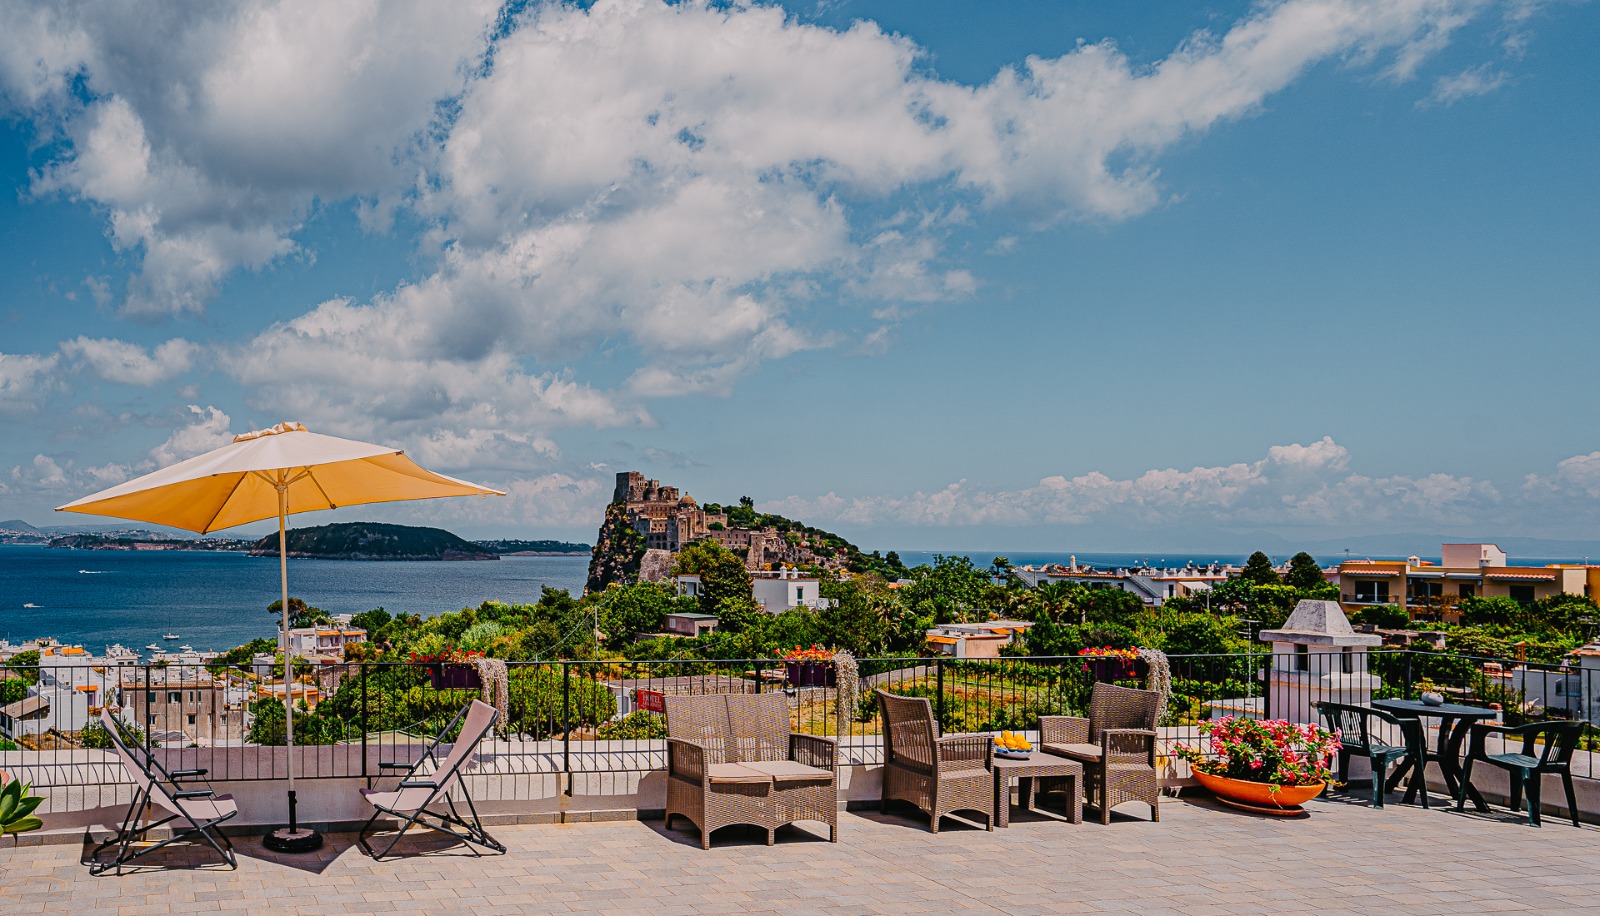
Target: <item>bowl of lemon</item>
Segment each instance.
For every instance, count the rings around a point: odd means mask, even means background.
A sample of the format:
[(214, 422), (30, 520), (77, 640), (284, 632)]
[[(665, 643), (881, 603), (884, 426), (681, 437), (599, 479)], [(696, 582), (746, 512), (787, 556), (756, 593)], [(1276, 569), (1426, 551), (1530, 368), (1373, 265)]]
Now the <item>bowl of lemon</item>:
[(1034, 748), (1031, 742), (1022, 734), (1009, 731), (1004, 731), (994, 738), (995, 756), (1011, 759), (1027, 759), (1032, 756)]

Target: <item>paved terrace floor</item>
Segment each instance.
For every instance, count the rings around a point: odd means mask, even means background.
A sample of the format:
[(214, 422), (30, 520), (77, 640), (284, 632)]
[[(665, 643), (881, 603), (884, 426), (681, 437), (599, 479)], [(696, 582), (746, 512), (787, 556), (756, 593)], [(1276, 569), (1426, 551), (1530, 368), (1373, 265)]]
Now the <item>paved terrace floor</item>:
[(459, 847), (417, 835), (401, 843), (415, 857), (375, 864), (338, 834), (319, 856), (288, 858), (266, 853), (257, 839), (243, 839), (238, 871), (194, 867), (203, 857), (185, 850), (168, 855), (161, 867), (118, 877), (93, 878), (79, 861), (84, 849), (60, 845), (0, 849), (0, 912), (33, 915), (43, 912), (150, 914), (296, 912), (319, 914), (399, 911), (497, 913), (874, 913), (1242, 913), (1335, 912), (1450, 913), (1518, 910), (1553, 913), (1600, 906), (1600, 829), (1549, 821), (1537, 830), (1498, 812), (1487, 816), (1392, 805), (1381, 811), (1340, 799), (1312, 801), (1309, 819), (1261, 818), (1233, 812), (1203, 797), (1167, 801), (1159, 825), (1131, 816), (1076, 826), (1018, 811), (1010, 829), (991, 832), (951, 824), (937, 836), (909, 814), (843, 814), (838, 845), (788, 827), (772, 849), (755, 832), (721, 831), (711, 852), (703, 852), (689, 830), (665, 831), (660, 821), (507, 826), (493, 832), (511, 848), (506, 856), (475, 858)]

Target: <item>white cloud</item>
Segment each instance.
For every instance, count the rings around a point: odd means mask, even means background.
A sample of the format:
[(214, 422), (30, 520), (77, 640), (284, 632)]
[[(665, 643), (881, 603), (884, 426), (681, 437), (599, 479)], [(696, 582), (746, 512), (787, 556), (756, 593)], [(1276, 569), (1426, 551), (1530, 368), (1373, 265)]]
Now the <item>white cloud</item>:
[(804, 519), (864, 526), (893, 524), (919, 527), (1077, 525), (1097, 522), (1148, 528), (1200, 524), (1279, 526), (1410, 523), (1423, 522), (1446, 524), (1476, 517), (1501, 503), (1499, 491), (1489, 482), (1448, 475), (1369, 477), (1350, 471), (1348, 450), (1326, 437), (1315, 442), (1272, 447), (1262, 460), (1222, 466), (1153, 470), (1122, 480), (1094, 470), (1074, 477), (1056, 475), (1044, 478), (1036, 486), (1019, 490), (986, 490), (969, 487), (964, 479), (936, 491), (900, 496), (841, 497), (833, 492), (812, 500), (797, 496), (761, 505), (761, 509)]
[(59, 385), (53, 374), (57, 368), (58, 358), (55, 354), (14, 354), (0, 353), (0, 415), (15, 415), (33, 412), (38, 409), (45, 394)]
[(435, 104), (457, 93), (482, 50), (497, 7), (489, 0), (435, 3), (424, 0), (329, 4), (305, 0), (275, 0), (190, 7), (132, 7), (109, 0), (0, 5), (0, 102), (70, 141), (63, 156), (38, 173), (33, 190), (80, 197), (108, 210), (108, 234), (118, 250), (139, 251), (143, 269), (130, 283), (124, 308), (133, 313), (200, 311), (226, 274), (239, 267), (257, 268), (296, 250), (291, 235), (317, 201), (378, 198), (399, 193), (415, 174), (419, 144), (436, 117)]
[(1504, 86), (1510, 75), (1487, 64), (1483, 64), (1452, 75), (1439, 77), (1435, 82), (1432, 92), (1417, 103), (1418, 107), (1429, 107), (1439, 105), (1449, 106), (1462, 99), (1489, 94)]
[(193, 365), (198, 346), (181, 338), (169, 340), (148, 351), (138, 345), (115, 339), (98, 339), (81, 336), (61, 344), (61, 352), (69, 359), (81, 361), (102, 378), (117, 383), (146, 386), (169, 380), (188, 371)]
[(174, 431), (168, 439), (150, 451), (148, 464), (153, 467), (163, 467), (227, 444), (232, 440), (229, 415), (214, 406), (202, 407), (190, 404), (187, 409), (193, 418), (189, 424)]

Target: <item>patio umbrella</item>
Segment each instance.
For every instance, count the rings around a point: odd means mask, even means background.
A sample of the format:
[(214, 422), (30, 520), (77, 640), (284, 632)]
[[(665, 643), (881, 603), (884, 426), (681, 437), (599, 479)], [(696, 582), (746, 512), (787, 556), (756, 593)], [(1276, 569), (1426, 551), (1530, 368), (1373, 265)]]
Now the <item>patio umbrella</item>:
[[(287, 581), (286, 519), (289, 514), (363, 504), (469, 495), (506, 495), (500, 491), (425, 470), (398, 449), (313, 433), (298, 423), (289, 422), (234, 437), (233, 443), (62, 506), (58, 510), (128, 519), (206, 533), (274, 517), (278, 519), (284, 662), (284, 694), (287, 745), (293, 748), (292, 657), (289, 635), (289, 601)], [(285, 851), (307, 851), (321, 846), (320, 834), (298, 828), (295, 809), (294, 756), (291, 749), (288, 767), (289, 826), (268, 835), (268, 847)]]

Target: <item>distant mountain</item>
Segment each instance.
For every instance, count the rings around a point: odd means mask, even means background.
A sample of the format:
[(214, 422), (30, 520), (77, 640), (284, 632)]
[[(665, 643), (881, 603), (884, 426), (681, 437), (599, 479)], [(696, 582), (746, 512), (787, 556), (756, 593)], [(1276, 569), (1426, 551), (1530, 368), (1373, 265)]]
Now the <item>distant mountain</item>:
[[(353, 522), (290, 530), (286, 533), (289, 557), (364, 560), (499, 560), (497, 553), (442, 529), (370, 522)], [(274, 533), (258, 540), (250, 551), (250, 555), (276, 557), (278, 553), (278, 537)]]
[(589, 555), (592, 549), (588, 544), (551, 540), (503, 540), (479, 540), (474, 543), (500, 555)]
[(28, 533), (38, 533), (40, 530), (19, 519), (10, 519), (12, 520), (0, 521), (0, 530), (4, 530)]

